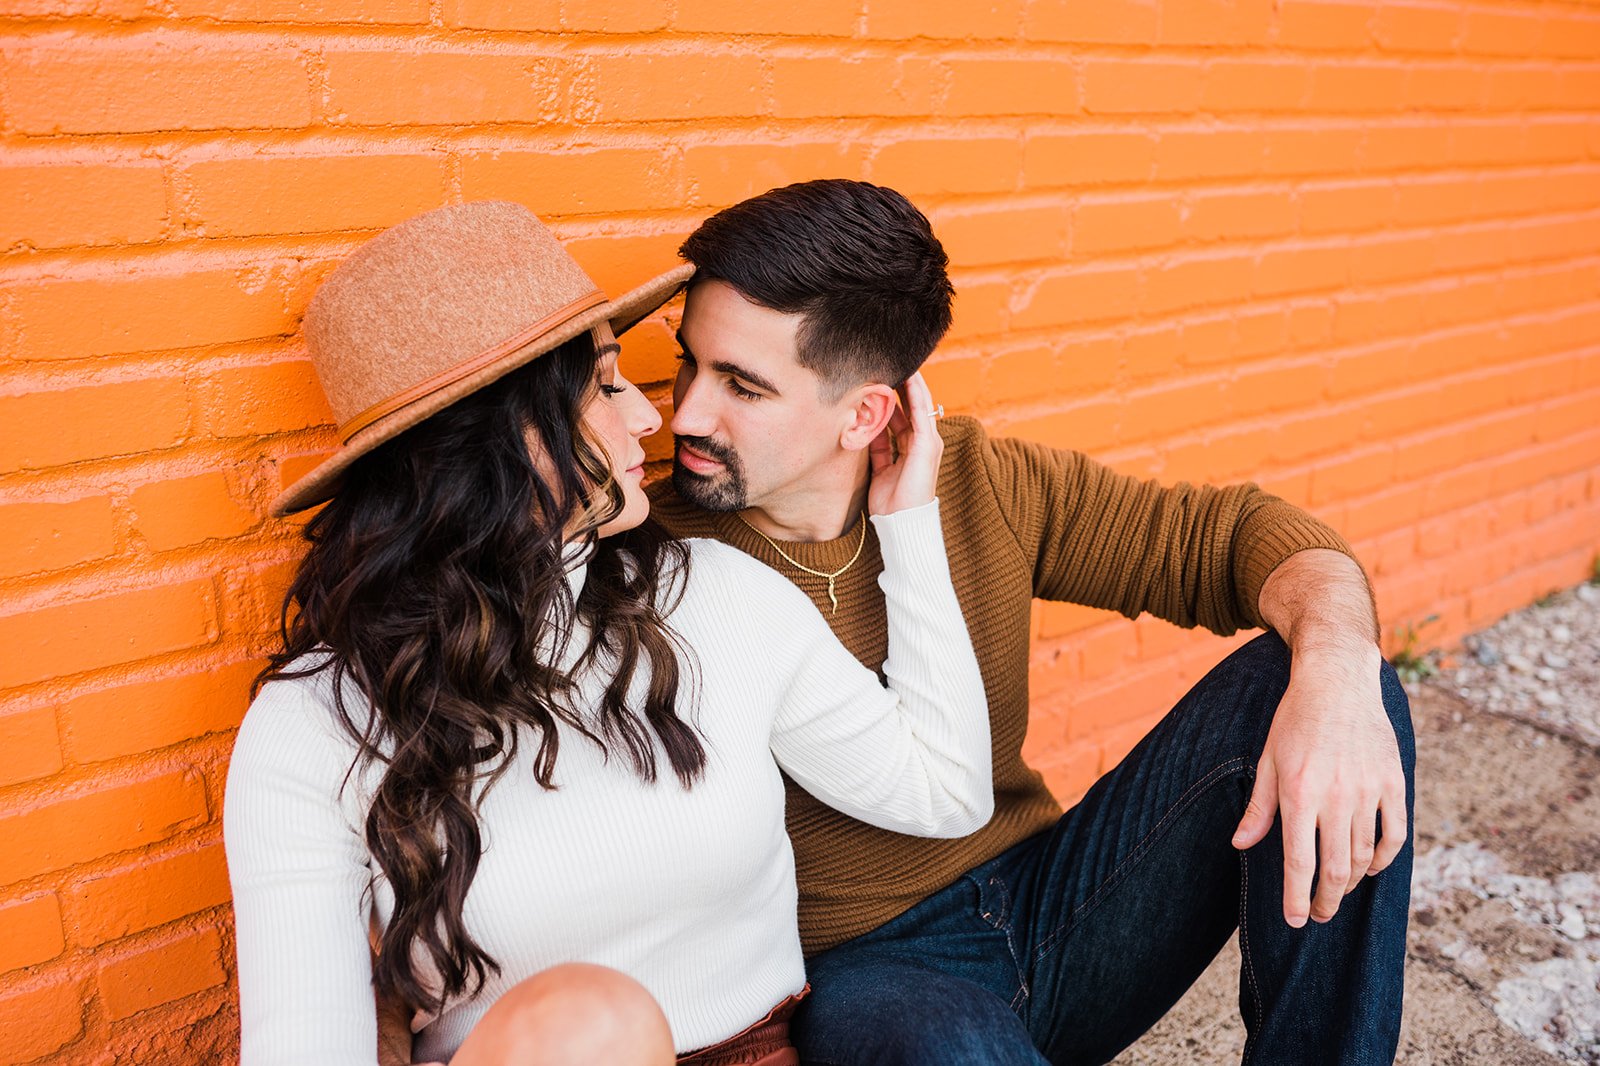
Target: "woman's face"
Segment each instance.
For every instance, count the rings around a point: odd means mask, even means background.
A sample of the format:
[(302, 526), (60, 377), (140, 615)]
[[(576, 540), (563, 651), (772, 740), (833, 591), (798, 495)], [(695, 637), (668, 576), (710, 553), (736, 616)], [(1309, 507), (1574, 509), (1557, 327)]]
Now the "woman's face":
[(638, 388), (621, 374), (617, 366), (620, 348), (608, 324), (603, 323), (595, 331), (599, 356), (597, 364), (597, 387), (583, 410), (584, 425), (609, 459), (611, 474), (623, 490), (624, 506), (620, 513), (599, 527), (598, 536), (608, 536), (638, 526), (648, 515), (649, 503), (643, 487), (645, 453), (641, 440), (657, 431), (662, 423), (659, 413)]

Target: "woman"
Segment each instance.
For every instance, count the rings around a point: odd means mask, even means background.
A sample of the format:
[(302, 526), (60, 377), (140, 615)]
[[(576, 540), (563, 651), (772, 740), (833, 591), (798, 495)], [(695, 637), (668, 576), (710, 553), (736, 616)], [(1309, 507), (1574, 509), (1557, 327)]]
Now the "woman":
[(458, 1063), (659, 1062), (785, 1062), (783, 1021), (804, 984), (779, 767), (828, 802), (875, 825), (933, 836), (959, 836), (982, 826), (992, 810), (988, 724), (981, 678), (948, 575), (933, 492), (940, 447), (925, 386), (911, 384), (912, 422), (899, 421), (897, 460), (886, 438), (874, 444), (870, 501), (890, 616), (889, 690), (845, 651), (801, 592), (766, 567), (720, 543), (665, 541), (646, 526), (642, 440), (661, 425), (653, 406), (617, 372), (615, 337), (683, 287), (686, 267), (609, 304), (536, 218), (514, 204), (477, 203), (439, 209), (392, 228), (360, 249), (321, 286), (306, 316), (306, 339), (346, 445), (273, 504), (281, 514), (329, 500), (305, 529), (311, 544), (285, 599), (283, 647), (266, 669), (233, 751), (224, 820), (237, 923), (244, 1062), (371, 1066), (375, 1059), (373, 991), (413, 1009), (419, 1057)]

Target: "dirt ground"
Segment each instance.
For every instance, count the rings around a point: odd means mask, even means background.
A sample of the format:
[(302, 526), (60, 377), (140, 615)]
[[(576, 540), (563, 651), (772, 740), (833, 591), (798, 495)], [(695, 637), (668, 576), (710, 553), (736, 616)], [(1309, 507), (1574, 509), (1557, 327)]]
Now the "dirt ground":
[[(1418, 751), (1414, 873), (1403, 1025), (1397, 1062), (1407, 1066), (1600, 1064), (1600, 744), (1600, 589), (1589, 585), (1542, 601), (1467, 641), (1433, 678), (1409, 685)], [(1246, 1035), (1238, 1011), (1239, 954), (1236, 937), (1172, 1012), (1115, 1060), (1114, 1066), (1239, 1063)]]

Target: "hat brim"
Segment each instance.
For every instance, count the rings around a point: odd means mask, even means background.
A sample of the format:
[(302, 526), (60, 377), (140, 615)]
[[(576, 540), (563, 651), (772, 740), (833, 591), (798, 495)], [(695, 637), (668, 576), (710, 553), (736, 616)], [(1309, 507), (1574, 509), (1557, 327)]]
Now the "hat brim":
[(627, 292), (618, 299), (601, 304), (567, 320), (500, 359), (363, 427), (331, 456), (276, 497), (270, 505), (270, 514), (280, 518), (322, 503), (334, 495), (345, 471), (356, 459), (460, 399), (605, 321), (618, 336), (635, 326), (687, 287), (695, 271), (692, 264), (683, 264)]

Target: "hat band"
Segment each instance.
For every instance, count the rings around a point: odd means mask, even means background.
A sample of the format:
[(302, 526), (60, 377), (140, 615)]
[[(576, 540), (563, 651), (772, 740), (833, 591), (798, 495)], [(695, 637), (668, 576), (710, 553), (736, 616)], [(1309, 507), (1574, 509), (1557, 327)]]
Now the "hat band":
[(339, 430), (342, 443), (347, 444), (358, 433), (380, 419), (451, 385), (479, 371), (532, 342), (542, 334), (570, 319), (605, 302), (605, 294), (598, 289), (554, 311), (505, 341), (366, 409), (344, 423)]

